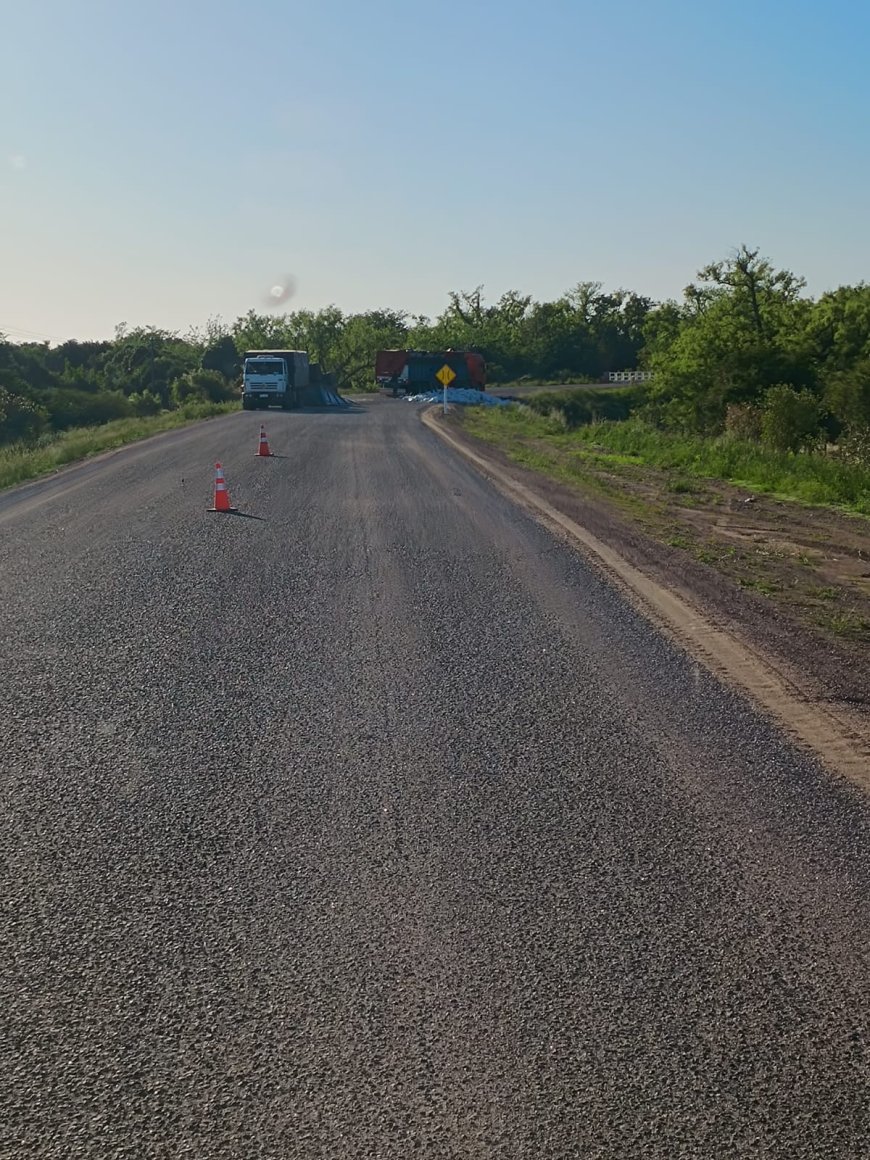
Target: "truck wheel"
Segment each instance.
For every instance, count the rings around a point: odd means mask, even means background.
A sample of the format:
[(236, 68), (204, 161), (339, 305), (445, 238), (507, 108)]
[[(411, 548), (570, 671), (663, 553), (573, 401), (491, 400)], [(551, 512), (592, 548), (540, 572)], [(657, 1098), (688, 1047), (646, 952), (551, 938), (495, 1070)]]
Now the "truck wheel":
[(243, 410), (251, 410), (251, 400), (243, 396), (242, 402), (242, 406)]

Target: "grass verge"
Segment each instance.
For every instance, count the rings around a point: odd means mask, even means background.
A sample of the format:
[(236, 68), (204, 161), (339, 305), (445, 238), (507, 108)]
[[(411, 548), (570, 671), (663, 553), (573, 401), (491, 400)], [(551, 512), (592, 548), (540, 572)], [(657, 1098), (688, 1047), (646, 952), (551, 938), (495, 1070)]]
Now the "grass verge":
[(656, 431), (634, 421), (603, 423), (570, 429), (558, 412), (542, 416), (528, 407), (468, 410), (455, 417), (466, 432), (502, 452), (515, 463), (570, 489), (623, 516), (650, 539), (722, 574), (738, 587), (775, 604), (793, 620), (812, 631), (864, 649), (870, 640), (870, 563), (866, 519), (870, 511), (870, 472), (860, 466), (821, 456), (783, 456), (752, 444), (686, 438)]
[(870, 515), (870, 469), (826, 455), (778, 453), (756, 444), (728, 438), (710, 439), (661, 432), (637, 420), (591, 423), (569, 431), (557, 415), (541, 416), (524, 407), (470, 410), (464, 420), (468, 432), (498, 446), (518, 462), (524, 462), (530, 447), (551, 446), (562, 463), (562, 472), (584, 474), (584, 467), (595, 465), (617, 468), (634, 465), (659, 469), (676, 477), (675, 488), (686, 489), (686, 477), (729, 482), (762, 493), (809, 504), (838, 507), (863, 515)]
[(34, 479), (56, 470), (61, 466), (111, 450), (156, 434), (202, 420), (231, 412), (239, 408), (238, 400), (225, 403), (191, 405), (149, 417), (120, 419), (98, 426), (76, 428), (44, 438), (35, 446), (29, 447), (17, 444), (0, 448), (0, 488), (5, 488)]

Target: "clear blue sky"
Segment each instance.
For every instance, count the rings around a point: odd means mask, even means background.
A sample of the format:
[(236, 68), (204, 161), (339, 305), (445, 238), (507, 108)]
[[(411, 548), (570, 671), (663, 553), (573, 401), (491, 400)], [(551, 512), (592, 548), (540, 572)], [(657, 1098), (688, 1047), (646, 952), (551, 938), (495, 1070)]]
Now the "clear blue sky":
[(31, 0), (5, 6), (0, 55), (0, 329), (15, 337), (110, 337), (117, 322), (180, 328), (262, 307), (271, 286), (291, 272), (298, 284), (289, 308), (334, 303), (347, 310), (394, 306), (434, 316), (450, 291), (483, 285), (489, 299), (512, 287), (544, 300), (587, 278), (661, 298), (678, 295), (699, 267), (745, 242), (807, 277), (811, 293), (870, 277), (870, 6), (857, 0), (435, 0), (76, 0)]

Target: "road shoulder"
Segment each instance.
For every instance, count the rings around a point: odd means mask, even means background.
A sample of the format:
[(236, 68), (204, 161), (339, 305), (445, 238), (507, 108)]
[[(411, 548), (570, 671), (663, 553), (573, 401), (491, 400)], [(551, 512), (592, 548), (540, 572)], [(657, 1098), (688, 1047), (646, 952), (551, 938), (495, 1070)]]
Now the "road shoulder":
[(830, 642), (824, 642), (796, 629), (794, 623), (711, 568), (653, 540), (602, 498), (587, 494), (515, 464), (503, 452), (468, 434), (450, 415), (445, 419), (434, 407), (422, 414), (424, 424), (492, 481), (495, 486), (560, 537), (571, 542), (621, 587), (633, 604), (714, 673), (745, 692), (801, 746), (814, 752), (830, 769), (870, 791), (870, 715), (866, 701), (870, 667)]

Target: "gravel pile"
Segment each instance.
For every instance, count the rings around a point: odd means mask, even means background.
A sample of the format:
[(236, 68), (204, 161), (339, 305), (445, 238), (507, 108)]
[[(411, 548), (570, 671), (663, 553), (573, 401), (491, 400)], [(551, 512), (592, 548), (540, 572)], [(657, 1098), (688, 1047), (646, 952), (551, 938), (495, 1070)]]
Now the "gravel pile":
[[(501, 399), (486, 392), (465, 388), (447, 389), (447, 399), (448, 403), (463, 405), (502, 406), (510, 405), (510, 401)], [(443, 398), (443, 391), (439, 390), (404, 397), (405, 401), (413, 403), (424, 403), (441, 402)]]

